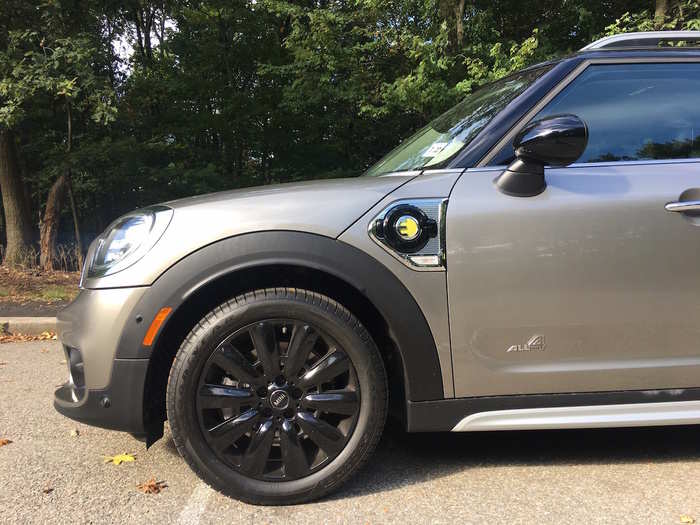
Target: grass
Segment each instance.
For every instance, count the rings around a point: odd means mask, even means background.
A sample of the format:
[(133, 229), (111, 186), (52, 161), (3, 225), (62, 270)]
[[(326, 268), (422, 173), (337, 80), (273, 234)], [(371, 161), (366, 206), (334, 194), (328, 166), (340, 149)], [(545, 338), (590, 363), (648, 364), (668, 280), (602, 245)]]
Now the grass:
[(0, 265), (0, 303), (12, 303), (17, 304), (38, 303), (49, 304), (63, 302), (68, 302), (74, 299), (78, 292), (79, 272), (46, 272), (35, 269), (10, 269)]
[(49, 302), (64, 301), (71, 301), (75, 296), (77, 291), (75, 287), (61, 286), (47, 286), (46, 288), (38, 290), (37, 293), (28, 294), (32, 300)]

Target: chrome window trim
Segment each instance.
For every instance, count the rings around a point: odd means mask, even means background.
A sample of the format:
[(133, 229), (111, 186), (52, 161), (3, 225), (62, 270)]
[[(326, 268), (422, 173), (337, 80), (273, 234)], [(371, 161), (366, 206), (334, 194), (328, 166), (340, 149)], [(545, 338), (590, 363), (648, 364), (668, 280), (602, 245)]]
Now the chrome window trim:
[[(399, 176), (412, 177), (419, 176), (424, 170), (407, 170), (405, 171), (393, 171), (381, 174), (375, 177), (390, 177)], [(364, 178), (364, 173), (359, 176)]]
[[(487, 167), (489, 163), (493, 158), (508, 142), (512, 141), (516, 134), (540, 111), (555, 97), (591, 65), (610, 64), (630, 64), (647, 63), (651, 64), (682, 63), (700, 63), (700, 57), (672, 57), (668, 58), (646, 57), (636, 58), (596, 58), (588, 59), (581, 63), (527, 113), (499, 140), (477, 164), (475, 168)], [(624, 162), (646, 162), (644, 161), (618, 161), (604, 164), (620, 165)], [(690, 159), (668, 159), (686, 161)]]
[[(700, 163), (700, 157), (691, 157), (684, 159), (652, 159), (644, 160), (622, 161), (591, 162), (589, 163), (574, 163), (564, 168), (568, 168), (613, 167), (643, 165), (658, 165), (675, 164)], [(489, 166), (470, 168), (466, 171), (501, 171), (506, 169), (508, 165), (497, 165), (495, 166)], [(545, 169), (565, 169), (560, 167), (552, 167), (546, 166)]]
[(423, 175), (452, 174), (458, 174), (464, 171), (464, 168), (439, 168), (435, 169), (427, 168), (419, 172)]

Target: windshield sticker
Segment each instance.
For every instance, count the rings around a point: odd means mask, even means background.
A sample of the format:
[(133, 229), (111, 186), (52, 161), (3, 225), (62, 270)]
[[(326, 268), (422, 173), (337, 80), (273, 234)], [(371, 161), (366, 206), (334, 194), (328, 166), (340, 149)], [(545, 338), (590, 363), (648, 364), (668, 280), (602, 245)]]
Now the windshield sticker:
[(458, 140), (453, 140), (449, 145), (443, 148), (441, 152), (430, 160), (426, 161), (424, 165), (425, 167), (432, 166), (441, 162), (449, 158), (462, 148), (465, 143)]
[(444, 149), (448, 142), (435, 142), (420, 156), (425, 157), (434, 157), (438, 154)]

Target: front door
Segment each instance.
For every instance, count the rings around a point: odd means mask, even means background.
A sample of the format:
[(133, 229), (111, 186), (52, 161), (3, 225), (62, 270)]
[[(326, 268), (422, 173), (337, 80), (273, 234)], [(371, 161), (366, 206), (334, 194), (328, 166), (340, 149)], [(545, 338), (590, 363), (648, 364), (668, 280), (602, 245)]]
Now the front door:
[[(501, 167), (475, 169), (464, 172), (451, 194), (447, 214), (447, 253), (450, 326), (456, 397), (473, 396), (700, 387), (700, 218), (697, 211), (675, 212), (665, 209), (668, 202), (700, 200), (700, 63), (637, 63), (633, 64), (591, 64), (532, 119), (562, 113), (574, 113), (589, 124), (589, 145), (577, 165), (545, 171), (548, 187), (540, 196), (527, 198), (509, 197), (499, 192), (492, 182)], [(508, 147), (494, 158), (502, 160), (509, 157)]]

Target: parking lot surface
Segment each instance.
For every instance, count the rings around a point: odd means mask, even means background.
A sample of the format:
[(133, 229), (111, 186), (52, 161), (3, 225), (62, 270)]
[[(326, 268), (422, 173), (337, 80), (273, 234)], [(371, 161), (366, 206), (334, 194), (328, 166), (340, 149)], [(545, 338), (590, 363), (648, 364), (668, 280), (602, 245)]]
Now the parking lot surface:
[[(681, 517), (700, 518), (700, 426), (638, 429), (408, 435), (390, 426), (370, 464), (337, 493), (317, 503), (287, 507), (257, 507), (241, 503), (218, 494), (198, 479), (180, 458), (168, 433), (147, 452), (144, 445), (129, 435), (85, 426), (61, 417), (52, 407), (53, 391), (66, 377), (63, 355), (56, 341), (0, 344), (0, 436), (13, 442), (0, 448), (0, 523), (293, 523), (297, 524), (354, 523), (681, 523)], [(135, 486), (154, 477), (168, 485), (160, 494), (143, 494)], [(135, 453), (136, 461), (119, 465), (104, 463), (104, 457), (123, 453)]]

